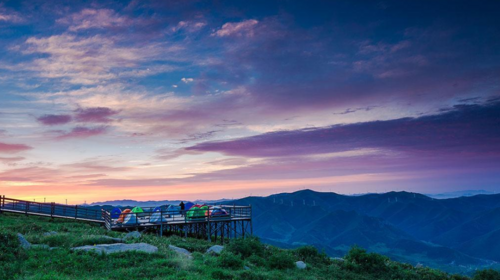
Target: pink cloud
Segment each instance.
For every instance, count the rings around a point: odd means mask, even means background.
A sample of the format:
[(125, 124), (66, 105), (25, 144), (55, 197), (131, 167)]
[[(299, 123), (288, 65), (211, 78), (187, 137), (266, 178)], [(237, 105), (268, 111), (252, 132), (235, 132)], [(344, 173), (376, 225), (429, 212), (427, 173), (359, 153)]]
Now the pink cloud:
[(36, 120), (45, 125), (60, 125), (69, 123), (72, 119), (73, 118), (69, 115), (44, 115), (37, 118), (38, 119)]
[(258, 20), (250, 19), (252, 20), (247, 20), (239, 22), (230, 22), (226, 23), (218, 30), (214, 33), (211, 35), (219, 37), (236, 36), (245, 36), (252, 37), (254, 34), (254, 27), (258, 24)]
[(103, 134), (107, 131), (107, 127), (97, 127), (93, 128), (83, 127), (75, 127), (70, 131), (66, 133), (64, 133), (57, 137), (58, 139), (79, 138), (86, 138)]
[(15, 153), (24, 151), (32, 149), (30, 146), (22, 144), (12, 144), (4, 143), (0, 142), (0, 153)]
[(107, 123), (112, 121), (110, 117), (119, 113), (120, 112), (104, 107), (94, 107), (92, 108), (88, 108), (84, 109), (80, 108), (75, 111), (76, 113), (75, 117), (76, 121), (81, 122)]
[(58, 20), (59, 23), (71, 25), (69, 27), (69, 31), (76, 31), (94, 28), (105, 28), (121, 26), (125, 25), (131, 21), (127, 17), (121, 16), (114, 11), (110, 9), (84, 9), (78, 13), (76, 13), (62, 19)]

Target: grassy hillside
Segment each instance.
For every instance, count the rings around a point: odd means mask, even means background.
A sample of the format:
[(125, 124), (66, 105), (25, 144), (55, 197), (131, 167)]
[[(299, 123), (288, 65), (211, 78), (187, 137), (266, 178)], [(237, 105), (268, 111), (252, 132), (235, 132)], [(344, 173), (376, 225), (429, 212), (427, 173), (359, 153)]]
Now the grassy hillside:
[[(263, 244), (256, 239), (235, 240), (226, 246), (222, 254), (218, 256), (209, 255), (204, 253), (212, 244), (202, 240), (174, 236), (168, 237), (159, 237), (153, 234), (144, 234), (138, 239), (126, 241), (132, 243), (144, 242), (158, 247), (158, 253), (150, 254), (135, 252), (129, 252), (105, 255), (91, 252), (74, 252), (70, 248), (76, 246), (110, 243), (101, 236), (123, 237), (124, 233), (110, 232), (97, 225), (73, 221), (55, 220), (39, 217), (28, 217), (4, 213), (0, 215), (0, 279), (182, 279), (353, 279), (361, 280), (382, 279), (464, 279), (471, 279), (463, 276), (451, 275), (428, 268), (416, 268), (410, 265), (394, 262), (381, 255), (366, 253), (363, 249), (354, 248), (341, 260), (333, 260), (311, 247), (304, 247), (291, 250), (285, 250)], [(57, 249), (50, 250), (41, 248), (21, 249), (16, 233), (22, 233), (31, 244), (46, 244)], [(473, 280), (500, 279), (500, 273), (493, 271), (482, 271), (475, 276)], [(187, 249), (192, 252), (192, 259), (180, 255), (169, 249), (167, 245), (173, 245)], [(301, 270), (296, 267), (294, 261), (304, 261), (307, 265), (307, 269)], [(43, 234), (54, 230), (58, 234), (48, 235)]]

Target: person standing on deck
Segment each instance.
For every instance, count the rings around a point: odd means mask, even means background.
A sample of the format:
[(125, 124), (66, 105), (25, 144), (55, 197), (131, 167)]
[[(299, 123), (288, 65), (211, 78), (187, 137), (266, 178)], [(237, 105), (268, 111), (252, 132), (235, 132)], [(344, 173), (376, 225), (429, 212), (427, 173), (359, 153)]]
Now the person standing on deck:
[(181, 215), (184, 216), (185, 205), (182, 200), (181, 203), (179, 205), (181, 209)]

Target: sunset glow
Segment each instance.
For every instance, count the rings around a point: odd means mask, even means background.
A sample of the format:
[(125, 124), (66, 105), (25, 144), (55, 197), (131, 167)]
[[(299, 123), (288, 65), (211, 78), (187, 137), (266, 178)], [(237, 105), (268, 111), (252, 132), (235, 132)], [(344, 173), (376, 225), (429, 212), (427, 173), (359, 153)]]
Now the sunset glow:
[(469, 6), (458, 2), (453, 5), (436, 2), (432, 8), (397, 1), (356, 3), (349, 1), (232, 1), (216, 4), (210, 1), (0, 1), (0, 195), (30, 200), (78, 203), (122, 199), (150, 200), (235, 198), (307, 189), (352, 194), (401, 190), (428, 193), (475, 189), (498, 191), (500, 177), (500, 23), (497, 3)]

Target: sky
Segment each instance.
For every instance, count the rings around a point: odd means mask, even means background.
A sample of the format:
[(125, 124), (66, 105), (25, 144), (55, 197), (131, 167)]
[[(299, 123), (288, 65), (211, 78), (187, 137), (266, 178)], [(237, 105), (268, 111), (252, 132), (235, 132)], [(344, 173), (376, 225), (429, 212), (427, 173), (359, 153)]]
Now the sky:
[(395, 191), (434, 193), (475, 189), (500, 192), (500, 26), (498, 1), (182, 1), (102, 1), (0, 0), (0, 194), (15, 198), (77, 203), (121, 199), (149, 200), (234, 198), (309, 189), (347, 194)]

